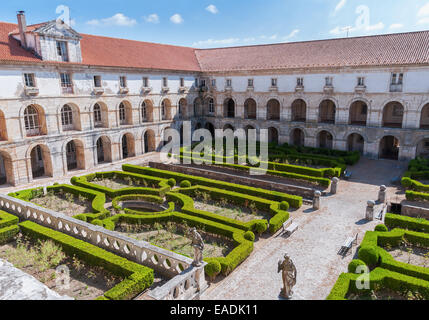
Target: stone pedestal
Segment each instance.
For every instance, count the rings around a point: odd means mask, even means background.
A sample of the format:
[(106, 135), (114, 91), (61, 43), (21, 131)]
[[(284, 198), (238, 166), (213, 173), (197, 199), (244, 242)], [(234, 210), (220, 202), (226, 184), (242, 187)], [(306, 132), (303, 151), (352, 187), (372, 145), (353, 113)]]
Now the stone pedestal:
[(383, 186), (380, 186), (380, 189), (378, 197), (378, 201), (381, 203), (386, 203), (387, 199), (387, 187), (385, 185), (381, 185)]
[(320, 208), (320, 202), (321, 192), (319, 191), (315, 191), (314, 197), (313, 200), (313, 209), (315, 210), (319, 210)]
[(335, 178), (332, 179), (331, 188), (331, 194), (336, 194), (337, 192), (338, 185), (339, 181), (339, 179), (335, 177)]
[(374, 212), (375, 202), (371, 200), (367, 202), (366, 214), (365, 219), (369, 221), (373, 221), (374, 219)]

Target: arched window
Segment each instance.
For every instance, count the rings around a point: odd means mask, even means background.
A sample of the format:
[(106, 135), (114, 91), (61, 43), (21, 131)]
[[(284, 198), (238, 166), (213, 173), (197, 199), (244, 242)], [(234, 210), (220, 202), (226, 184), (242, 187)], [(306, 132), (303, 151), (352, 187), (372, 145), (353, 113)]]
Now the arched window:
[(126, 123), (126, 111), (125, 106), (122, 102), (119, 107), (119, 115), (120, 123), (121, 125), (125, 125)]
[(27, 136), (36, 136), (41, 134), (41, 128), (39, 120), (39, 116), (37, 110), (32, 104), (25, 109), (24, 114), (25, 129), (26, 129)]
[(61, 118), (62, 122), (63, 130), (72, 130), (73, 128), (73, 112), (72, 108), (68, 105), (66, 103), (61, 110)]
[(103, 126), (102, 119), (101, 108), (99, 104), (95, 104), (94, 107), (94, 119), (95, 127), (101, 127)]

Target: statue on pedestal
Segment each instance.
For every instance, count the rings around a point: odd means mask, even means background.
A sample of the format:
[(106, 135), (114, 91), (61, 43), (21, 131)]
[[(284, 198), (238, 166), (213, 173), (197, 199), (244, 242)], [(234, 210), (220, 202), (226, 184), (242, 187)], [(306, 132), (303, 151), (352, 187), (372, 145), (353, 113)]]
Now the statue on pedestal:
[(192, 242), (192, 246), (194, 249), (194, 260), (192, 264), (193, 266), (198, 267), (202, 265), (203, 261), (203, 256), (204, 244), (203, 240), (201, 236), (197, 231), (195, 227), (191, 229)]
[(284, 285), (281, 295), (285, 298), (287, 299), (291, 299), (293, 295), (292, 287), (296, 285), (297, 272), (296, 268), (293, 262), (290, 257), (286, 254), (284, 256), (284, 260), (278, 262), (278, 272), (282, 272), (283, 285)]

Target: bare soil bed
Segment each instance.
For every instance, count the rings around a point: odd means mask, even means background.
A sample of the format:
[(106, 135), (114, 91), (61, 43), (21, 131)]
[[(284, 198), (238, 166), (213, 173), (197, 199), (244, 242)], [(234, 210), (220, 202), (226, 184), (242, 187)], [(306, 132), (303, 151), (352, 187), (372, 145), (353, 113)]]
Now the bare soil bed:
[[(0, 247), (0, 258), (9, 261), (17, 268), (31, 275), (51, 289), (62, 295), (66, 295), (77, 300), (92, 300), (102, 295), (123, 280), (100, 267), (87, 266), (84, 262), (74, 257), (69, 257), (56, 245), (51, 241), (34, 242), (19, 236), (15, 240)], [(58, 280), (65, 277), (55, 270), (62, 265), (70, 271), (69, 283)]]
[(252, 211), (251, 209), (244, 207), (240, 207), (236, 205), (230, 204), (220, 204), (214, 201), (204, 202), (194, 200), (194, 205), (195, 209), (210, 212), (229, 218), (237, 220), (243, 222), (247, 222), (258, 219), (270, 219), (270, 215), (266, 213), (259, 210)]
[(156, 186), (151, 184), (146, 184), (137, 180), (129, 179), (128, 180), (119, 178), (109, 179), (99, 179), (95, 178), (95, 179), (91, 181), (91, 183), (105, 187), (115, 190), (124, 189), (122, 188), (139, 187), (145, 187), (156, 188)]
[(429, 267), (429, 249), (412, 246), (405, 247), (404, 245), (400, 247), (388, 248), (384, 248), (392, 255), (395, 260), (405, 263), (417, 266), (425, 267)]
[(32, 199), (31, 202), (40, 206), (59, 212), (66, 214), (68, 216), (72, 217), (76, 215), (85, 213), (89, 213), (93, 212), (92, 206), (92, 202), (88, 199), (83, 197), (77, 197), (69, 193), (65, 194), (58, 194), (47, 193), (49, 194), (36, 198)]
[(417, 294), (414, 294), (410, 292), (406, 292), (402, 293), (385, 288), (373, 290), (369, 293), (368, 292), (360, 294), (355, 294), (355, 293), (347, 295), (347, 299), (352, 300), (423, 300), (423, 298)]
[[(189, 232), (187, 227), (177, 226), (176, 224), (170, 223), (163, 225), (156, 223), (153, 226), (149, 225), (138, 225), (140, 226), (122, 224), (117, 226), (116, 231), (120, 232), (131, 238), (141, 241), (145, 241), (157, 246), (192, 258), (194, 254), (194, 250), (191, 244), (192, 242), (190, 237), (186, 236)], [(203, 258), (214, 257), (224, 257), (233, 249), (232, 245), (222, 239), (214, 239), (203, 232), (198, 230), (203, 238), (204, 242)]]

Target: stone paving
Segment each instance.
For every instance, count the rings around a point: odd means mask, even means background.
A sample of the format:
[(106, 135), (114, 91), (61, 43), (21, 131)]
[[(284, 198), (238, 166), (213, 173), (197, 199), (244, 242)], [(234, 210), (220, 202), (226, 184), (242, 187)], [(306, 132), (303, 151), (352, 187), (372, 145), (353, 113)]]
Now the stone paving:
[(347, 266), (356, 254), (358, 246), (354, 246), (349, 255), (344, 258), (336, 254), (346, 239), (359, 233), (358, 241), (361, 242), (366, 231), (373, 230), (379, 221), (368, 222), (364, 220), (367, 200), (377, 200), (380, 185), (385, 184), (388, 188), (388, 199), (396, 201), (405, 198), (390, 181), (400, 175), (406, 168), (406, 164), (394, 161), (362, 159), (358, 164), (350, 168), (354, 174), (349, 181), (340, 181), (338, 194), (321, 198), (321, 210), (313, 211), (311, 207), (305, 206), (299, 210), (291, 213), (291, 217), (301, 226), (290, 238), (283, 237), (280, 233), (268, 239), (260, 239), (255, 245), (255, 249), (251, 256), (226, 278), (211, 286), (202, 296), (201, 300), (278, 300), (282, 285), (281, 274), (277, 272), (277, 263), (287, 252), (296, 265), (298, 274), (293, 299), (300, 300), (321, 300), (326, 298), (341, 272), (347, 272)]
[(14, 267), (8, 262), (0, 259), (0, 300), (74, 300), (73, 298), (66, 296), (62, 296), (49, 288), (32, 276)]

